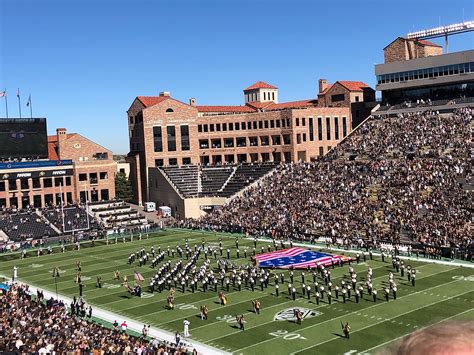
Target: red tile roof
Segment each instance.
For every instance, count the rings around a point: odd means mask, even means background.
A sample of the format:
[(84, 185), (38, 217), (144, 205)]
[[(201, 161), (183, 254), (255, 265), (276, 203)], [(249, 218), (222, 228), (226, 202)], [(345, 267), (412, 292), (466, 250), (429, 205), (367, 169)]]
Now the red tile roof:
[(48, 142), (48, 156), (49, 160), (59, 160), (59, 157), (56, 150), (56, 147), (55, 143)]
[(196, 106), (198, 110), (198, 112), (240, 112), (244, 113), (251, 112), (255, 112), (255, 110), (250, 107), (246, 106)]
[(157, 104), (169, 98), (169, 96), (138, 96), (137, 99), (146, 107), (152, 106)]
[(262, 81), (259, 81), (250, 86), (245, 89), (244, 90), (244, 91), (258, 89), (263, 88), (272, 89), (276, 89), (278, 88), (274, 86), (269, 84)]
[(270, 102), (249, 102), (245, 105), (258, 109), (264, 109), (272, 105), (274, 105), (274, 102), (272, 101), (268, 101)]
[(363, 91), (363, 88), (368, 88), (370, 87), (366, 84), (360, 81), (337, 81), (337, 83), (339, 83), (343, 86), (350, 91)]
[(296, 108), (309, 107), (316, 106), (317, 104), (317, 100), (311, 99), (307, 99), (309, 100), (302, 100), (287, 102), (279, 103), (277, 104), (273, 103), (270, 107), (266, 108), (269, 110), (276, 110), (290, 108)]
[(417, 42), (423, 45), (427, 46), (438, 47), (443, 47), (430, 41), (424, 40), (417, 40)]

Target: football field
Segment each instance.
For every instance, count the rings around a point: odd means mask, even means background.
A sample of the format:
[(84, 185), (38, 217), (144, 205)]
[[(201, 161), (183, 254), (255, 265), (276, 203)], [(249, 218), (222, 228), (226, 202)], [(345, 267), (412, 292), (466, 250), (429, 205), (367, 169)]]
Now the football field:
[[(231, 285), (229, 293), (218, 284), (218, 290), (226, 293), (229, 302), (224, 306), (219, 305), (217, 294), (213, 289), (203, 292), (201, 288), (193, 294), (189, 288), (184, 292), (177, 286), (175, 310), (168, 310), (166, 306), (167, 291), (151, 293), (147, 292), (149, 280), (163, 262), (179, 260), (177, 253), (174, 259), (165, 255), (164, 261), (155, 269), (150, 268), (150, 262), (140, 268), (137, 262), (127, 265), (128, 254), (144, 248), (149, 252), (151, 245), (157, 250), (158, 246), (166, 253), (168, 247), (172, 249), (179, 245), (184, 249), (184, 241), (187, 237), (192, 250), (195, 245), (201, 245), (203, 238), (205, 243), (217, 247), (221, 236), (224, 250), (231, 249), (231, 260), (238, 264), (249, 264), (253, 240), (239, 239), (240, 258), (236, 259), (235, 236), (180, 230), (169, 230), (156, 233), (145, 239), (106, 245), (98, 243), (95, 247), (82, 247), (80, 251), (75, 251), (71, 245), (65, 254), (56, 250), (52, 255), (32, 256), (20, 261), (19, 254), (0, 256), (0, 275), (11, 276), (13, 267), (17, 265), (19, 280), (55, 293), (55, 281), (52, 275), (52, 268), (58, 267), (61, 275), (57, 281), (58, 294), (70, 297), (78, 294), (78, 286), (74, 281), (76, 273), (76, 261), (81, 261), (83, 278), (86, 286), (84, 290), (85, 300), (95, 308), (100, 308), (173, 333), (183, 330), (183, 321), (186, 317), (190, 322), (191, 341), (195, 340), (226, 352), (238, 354), (288, 354), (317, 353), (321, 354), (368, 353), (374, 354), (390, 346), (402, 336), (445, 320), (474, 320), (474, 269), (452, 265), (444, 265), (405, 260), (405, 264), (417, 268), (416, 286), (412, 285), (393, 270), (390, 259), (386, 257), (383, 263), (379, 256), (359, 264), (351, 263), (358, 275), (358, 283), (364, 283), (369, 265), (373, 270), (373, 283), (378, 292), (377, 303), (364, 291), (363, 299), (357, 304), (353, 295), (346, 303), (334, 297), (334, 289), (343, 279), (350, 282), (347, 265), (332, 270), (333, 298), (332, 304), (328, 304), (327, 298), (317, 306), (312, 292), (310, 301), (301, 294), (301, 271), (295, 271), (295, 286), (299, 295), (294, 302), (287, 292), (288, 272), (276, 270), (285, 273), (285, 284), (280, 285), (280, 295), (276, 296), (272, 276), (269, 287), (261, 291), (258, 284), (254, 291), (244, 286), (240, 292)], [(134, 271), (139, 271), (145, 278), (142, 298), (132, 296), (113, 277), (114, 270), (119, 270), (123, 276), (127, 274), (130, 285), (134, 278)], [(391, 270), (394, 274), (398, 289), (396, 300), (385, 301), (382, 290), (388, 283), (388, 274)], [(297, 307), (308, 315), (300, 325), (284, 317)], [(341, 322), (349, 322), (352, 328), (350, 340), (342, 337)], [(235, 321), (235, 314), (243, 314), (246, 320), (245, 331), (240, 331)], [(209, 309), (209, 320), (201, 320), (199, 313), (200, 306), (206, 304)], [(257, 298), (262, 304), (261, 315), (254, 314), (251, 302)], [(103, 288), (95, 288), (96, 276), (102, 276)], [(258, 241), (257, 251), (263, 246), (267, 248), (268, 242)], [(212, 268), (218, 266), (214, 256), (210, 256)], [(311, 275), (306, 272), (306, 282), (312, 285)], [(244, 248), (248, 248), (248, 259), (243, 258)], [(203, 254), (198, 263), (198, 267), (204, 262)]]

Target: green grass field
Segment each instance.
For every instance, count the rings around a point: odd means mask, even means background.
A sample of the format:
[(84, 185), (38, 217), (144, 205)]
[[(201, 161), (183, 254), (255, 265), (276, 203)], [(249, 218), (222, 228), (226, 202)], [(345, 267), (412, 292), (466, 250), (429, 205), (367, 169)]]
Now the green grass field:
[[(258, 286), (254, 292), (243, 288), (241, 292), (231, 289), (227, 294), (229, 302), (226, 306), (219, 305), (216, 292), (212, 291), (194, 293), (177, 291), (175, 311), (166, 310), (166, 292), (150, 294), (145, 293), (143, 298), (131, 297), (118, 281), (113, 281), (113, 271), (118, 269), (132, 281), (134, 270), (139, 270), (146, 279), (144, 290), (148, 289), (148, 281), (155, 271), (148, 264), (140, 268), (137, 263), (131, 266), (127, 264), (128, 254), (140, 249), (161, 246), (162, 250), (179, 245), (184, 246), (184, 239), (189, 238), (190, 246), (199, 245), (204, 237), (207, 243), (218, 245), (218, 238), (215, 234), (174, 230), (154, 234), (148, 239), (130, 242), (98, 246), (37, 257), (32, 255), (21, 261), (18, 254), (0, 257), (0, 274), (10, 276), (14, 265), (19, 267), (18, 276), (20, 280), (54, 292), (56, 286), (50, 270), (57, 266), (62, 270), (58, 283), (59, 294), (71, 297), (78, 294), (78, 288), (74, 281), (76, 261), (82, 260), (82, 275), (91, 278), (86, 281), (85, 300), (92, 305), (171, 332), (181, 331), (184, 318), (190, 320), (191, 339), (236, 354), (297, 354), (301, 353), (342, 354), (346, 352), (359, 353), (376, 353), (381, 349), (391, 346), (395, 340), (418, 329), (447, 320), (474, 319), (474, 270), (470, 268), (409, 261), (404, 262), (418, 269), (416, 287), (408, 283), (406, 276), (402, 279), (399, 274), (395, 275), (398, 291), (397, 300), (384, 301), (381, 289), (393, 268), (388, 258), (383, 262), (378, 258), (354, 266), (359, 282), (363, 282), (369, 265), (373, 268), (374, 287), (378, 290), (379, 300), (375, 303), (366, 293), (360, 303), (356, 303), (353, 296), (346, 304), (334, 299), (331, 305), (325, 302), (316, 305), (313, 296), (310, 302), (300, 294), (295, 302), (287, 295), (286, 284), (280, 286), (280, 296), (275, 295), (273, 282), (262, 293)], [(304, 320), (301, 326), (289, 321), (273, 320), (277, 312), (296, 307), (316, 310), (318, 315)], [(334, 288), (348, 273), (348, 266), (331, 270)], [(341, 337), (341, 321), (351, 323), (352, 331), (350, 340)], [(245, 331), (239, 331), (233, 317), (243, 312), (247, 322)], [(243, 259), (243, 249), (247, 246), (252, 249), (254, 241), (242, 239), (240, 243), (241, 258), (235, 261), (243, 264), (251, 261)], [(234, 236), (222, 236), (224, 250), (229, 246), (235, 259)], [(262, 302), (262, 313), (256, 316), (252, 310), (251, 300), (257, 298)], [(209, 319), (203, 322), (199, 316), (199, 307), (204, 304), (209, 307)], [(102, 277), (105, 286), (100, 289), (94, 288), (97, 275)], [(295, 273), (295, 285), (300, 293), (300, 271)], [(259, 242), (258, 249), (267, 243)]]

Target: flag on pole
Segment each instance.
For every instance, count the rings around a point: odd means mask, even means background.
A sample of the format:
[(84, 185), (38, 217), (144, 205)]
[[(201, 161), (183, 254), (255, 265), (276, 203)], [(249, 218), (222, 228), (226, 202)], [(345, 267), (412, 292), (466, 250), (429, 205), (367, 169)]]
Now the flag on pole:
[(27, 102), (26, 105), (28, 108), (31, 104), (31, 95), (30, 94)]
[(6, 97), (7, 95), (5, 90), (2, 92), (0, 92), (0, 97)]
[(20, 98), (20, 91), (18, 87), (17, 93), (17, 97)]
[(135, 271), (135, 275), (134, 276), (136, 281), (139, 282), (140, 282), (145, 280), (143, 276), (139, 272)]

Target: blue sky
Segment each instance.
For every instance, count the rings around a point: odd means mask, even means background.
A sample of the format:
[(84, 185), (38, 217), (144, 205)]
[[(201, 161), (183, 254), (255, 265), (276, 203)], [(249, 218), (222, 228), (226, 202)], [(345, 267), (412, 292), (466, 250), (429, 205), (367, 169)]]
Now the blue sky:
[[(48, 129), (51, 134), (58, 127), (65, 127), (70, 132), (78, 132), (120, 154), (128, 152), (128, 141), (126, 112), (134, 97), (140, 95), (156, 95), (161, 91), (170, 91), (173, 97), (186, 102), (191, 97), (196, 97), (199, 104), (243, 104), (242, 89), (261, 79), (279, 87), (280, 102), (316, 97), (318, 78), (326, 78), (331, 82), (338, 80), (361, 80), (374, 87), (373, 64), (383, 62), (383, 47), (396, 37), (412, 31), (460, 22), (474, 19), (473, 1), (408, 1), (348, 1), (256, 0), (250, 1), (216, 0), (176, 1), (108, 0), (0, 0), (0, 91), (7, 87), (10, 118), (18, 115), (17, 88), (22, 92), (22, 116), (30, 114), (25, 105), (30, 93), (32, 97), (34, 116), (48, 117)], [(450, 51), (473, 49), (474, 37), (472, 33), (450, 37)], [(0, 117), (5, 115), (4, 101), (0, 100)]]

